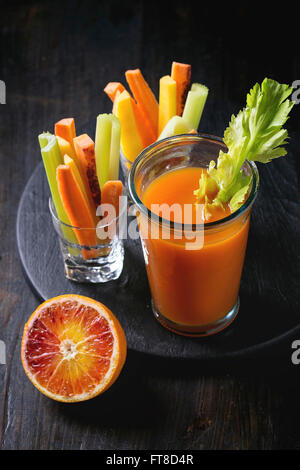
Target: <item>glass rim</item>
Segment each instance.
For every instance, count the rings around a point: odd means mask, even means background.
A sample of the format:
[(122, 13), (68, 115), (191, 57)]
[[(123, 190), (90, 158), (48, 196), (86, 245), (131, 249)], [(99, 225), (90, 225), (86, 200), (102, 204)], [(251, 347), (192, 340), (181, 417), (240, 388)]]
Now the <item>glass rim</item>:
[(127, 210), (127, 204), (124, 204), (124, 206), (119, 212), (118, 216), (117, 216), (111, 220), (109, 224), (102, 224), (101, 226), (101, 220), (100, 218), (98, 222), (94, 228), (88, 227), (87, 228), (74, 226), (66, 223), (62, 221), (59, 219), (54, 211), (55, 210), (55, 206), (52, 197), (50, 196), (48, 200), (48, 205), (50, 213), (52, 217), (55, 221), (57, 224), (61, 224), (61, 225), (72, 229), (85, 231), (88, 230), (95, 230), (104, 228), (109, 227), (114, 223), (116, 223), (120, 218)]
[(134, 163), (126, 157), (123, 152), (121, 148), (120, 149), (120, 159), (124, 160), (124, 162), (130, 164), (130, 166)]
[(182, 230), (194, 232), (198, 230), (206, 230), (218, 227), (224, 225), (242, 215), (253, 203), (257, 194), (259, 183), (259, 174), (256, 164), (252, 161), (246, 160), (245, 162), (249, 167), (251, 171), (252, 181), (252, 185), (250, 193), (245, 202), (237, 210), (225, 217), (212, 222), (207, 222), (199, 224), (187, 224), (175, 222), (164, 218), (154, 213), (143, 204), (136, 191), (134, 180), (135, 172), (140, 162), (150, 154), (154, 152), (157, 147), (161, 147), (165, 143), (170, 144), (182, 141), (190, 142), (191, 143), (206, 140), (215, 141), (226, 146), (222, 138), (212, 134), (199, 133), (195, 134), (182, 134), (169, 137), (160, 140), (153, 143), (147, 147), (140, 153), (132, 164), (128, 177), (128, 187), (130, 195), (134, 203), (141, 212), (153, 221), (157, 222), (160, 225), (165, 225), (174, 230), (182, 231)]

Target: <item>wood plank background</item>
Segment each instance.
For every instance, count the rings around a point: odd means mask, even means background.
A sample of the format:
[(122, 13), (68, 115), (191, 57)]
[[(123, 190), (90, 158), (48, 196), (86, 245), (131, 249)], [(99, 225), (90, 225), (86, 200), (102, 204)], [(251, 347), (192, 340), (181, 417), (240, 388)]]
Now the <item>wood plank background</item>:
[[(191, 2), (174, 1), (168, 6), (153, 2), (91, 1), (78, 1), (13, 1), (1, 7), (0, 26), (0, 79), (5, 81), (7, 89), (7, 104), (0, 106), (0, 337), (7, 344), (7, 365), (0, 365), (0, 444), (3, 449), (300, 449), (299, 418), (298, 368), (291, 364), (291, 341), (269, 351), (264, 357), (246, 359), (199, 369), (197, 365), (165, 364), (131, 353), (122, 375), (111, 391), (89, 403), (67, 406), (50, 401), (33, 388), (23, 372), (20, 360), (20, 340), (25, 321), (38, 304), (23, 276), (16, 248), (15, 233), (15, 220), (18, 202), (25, 184), (40, 159), (37, 136), (42, 130), (51, 130), (52, 123), (65, 116), (75, 116), (78, 133), (92, 129), (95, 116), (100, 112), (110, 112), (111, 105), (102, 90), (108, 80), (124, 81), (124, 70), (140, 66), (156, 94), (158, 90), (158, 77), (169, 73), (172, 59), (192, 64), (193, 80), (206, 83), (212, 91), (208, 105), (212, 107), (221, 100), (233, 102), (232, 112), (236, 112), (245, 101), (245, 94), (255, 82), (269, 76), (290, 84), (300, 77), (297, 17), (287, 10), (285, 16), (271, 12), (266, 15), (249, 4), (235, 8), (228, 5), (210, 8)], [(299, 111), (297, 106), (289, 123), (295, 149), (300, 126)], [(293, 259), (287, 259), (284, 267), (289, 275)], [(202, 131), (214, 132), (203, 124)], [(296, 164), (299, 176), (300, 164)]]

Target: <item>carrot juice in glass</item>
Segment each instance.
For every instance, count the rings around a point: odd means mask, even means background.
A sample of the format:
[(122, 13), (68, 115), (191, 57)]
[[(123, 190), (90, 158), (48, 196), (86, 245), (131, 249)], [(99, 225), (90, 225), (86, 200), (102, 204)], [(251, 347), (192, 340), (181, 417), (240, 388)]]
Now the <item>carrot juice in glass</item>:
[(201, 174), (206, 171), (211, 160), (216, 161), (220, 150), (226, 151), (226, 147), (221, 138), (200, 134), (189, 134), (171, 137), (155, 143), (143, 151), (133, 164), (129, 176), (129, 190), (136, 207), (140, 234), (151, 293), (153, 312), (158, 321), (167, 328), (177, 333), (190, 336), (204, 336), (216, 333), (230, 324), (237, 315), (239, 307), (238, 294), (247, 242), (251, 209), (257, 193), (259, 180), (256, 165), (252, 162), (245, 161), (242, 170), (245, 175), (251, 177), (251, 184), (245, 201), (233, 214), (228, 206), (216, 207), (207, 221), (204, 214), (204, 206), (196, 203), (194, 192), (198, 187)]

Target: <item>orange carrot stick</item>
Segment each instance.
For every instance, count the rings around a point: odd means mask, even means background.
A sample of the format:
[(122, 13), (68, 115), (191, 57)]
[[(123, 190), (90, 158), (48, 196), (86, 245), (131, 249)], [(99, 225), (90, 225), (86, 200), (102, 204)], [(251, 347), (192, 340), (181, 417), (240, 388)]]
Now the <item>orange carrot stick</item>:
[(176, 62), (172, 62), (172, 68), (171, 75), (172, 79), (176, 81), (177, 87), (177, 116), (181, 116), (183, 111), (188, 91), (190, 87), (191, 73), (191, 65)]
[(156, 140), (156, 133), (150, 123), (144, 115), (142, 107), (138, 104), (132, 99), (133, 109), (134, 114), (138, 131), (144, 148), (148, 146)]
[(104, 92), (108, 95), (112, 102), (114, 102), (116, 95), (118, 91), (121, 93), (125, 90), (125, 87), (119, 82), (109, 82), (104, 89)]
[[(70, 168), (68, 165), (59, 165), (56, 171), (56, 175), (59, 193), (65, 210), (73, 227), (78, 227), (73, 229), (80, 245), (91, 246), (97, 245), (97, 240), (95, 228), (95, 223), (93, 215), (84, 195), (81, 190), (79, 185)], [(95, 257), (95, 250), (89, 250), (83, 249), (82, 254), (85, 259)]]
[[(102, 218), (97, 227), (97, 235), (99, 239), (108, 244), (114, 237), (116, 233), (117, 225), (117, 220), (113, 221), (119, 214), (119, 199), (122, 194), (123, 190), (123, 183), (119, 180), (110, 180), (105, 183), (102, 189), (101, 196), (101, 204)], [(114, 210), (110, 208), (105, 207), (106, 203), (114, 208)]]
[(75, 124), (74, 118), (65, 118), (58, 121), (55, 125), (55, 135), (63, 138), (68, 141), (71, 145), (73, 148), (73, 139), (76, 137)]
[(91, 211), (92, 209), (94, 214), (94, 206), (91, 207), (90, 204), (86, 191), (85, 185), (83, 181), (82, 177), (76, 164), (74, 160), (67, 155), (64, 155), (64, 159), (63, 160), (65, 165), (68, 165), (70, 168), (73, 176), (76, 180), (86, 200), (86, 201), (90, 208)]
[(143, 114), (143, 118), (148, 121), (153, 133), (156, 135), (155, 139), (157, 138), (158, 132), (158, 112), (159, 110), (158, 103), (152, 91), (141, 73), (140, 69), (133, 70), (127, 70), (125, 74), (128, 83), (135, 100), (140, 109)]
[(111, 181), (107, 181), (104, 185), (102, 189), (101, 196), (101, 204), (109, 204), (113, 206), (114, 206), (116, 215), (117, 217), (119, 214), (119, 199), (122, 194), (123, 190), (123, 185), (121, 181), (119, 180), (115, 180)]
[(81, 136), (75, 137), (73, 141), (76, 154), (79, 164), (79, 168), (84, 182), (87, 187), (86, 190), (89, 200), (94, 202), (91, 205), (97, 208), (100, 203), (100, 189), (99, 185), (96, 171), (95, 154), (95, 148), (93, 140), (86, 134), (82, 134)]

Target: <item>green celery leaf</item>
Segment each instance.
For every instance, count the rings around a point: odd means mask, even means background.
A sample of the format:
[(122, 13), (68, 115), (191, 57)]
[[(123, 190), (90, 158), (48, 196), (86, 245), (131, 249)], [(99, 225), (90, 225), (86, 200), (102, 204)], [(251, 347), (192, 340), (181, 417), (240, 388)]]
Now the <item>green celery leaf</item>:
[[(236, 210), (243, 202), (251, 183), (243, 176), (242, 167), (246, 159), (263, 163), (267, 163), (276, 158), (286, 155), (286, 151), (284, 147), (288, 140), (288, 132), (283, 127), (294, 104), (288, 97), (294, 89), (286, 84), (281, 84), (274, 80), (265, 78), (261, 85), (256, 83), (247, 96), (246, 107), (235, 116), (233, 115), (229, 124), (224, 133), (224, 142), (228, 148), (227, 152), (220, 151), (217, 163), (211, 160), (208, 171), (209, 176), (214, 179), (219, 189), (213, 202), (230, 203), (231, 209)], [(196, 192), (196, 196), (205, 194), (206, 183), (200, 179), (199, 188)]]

